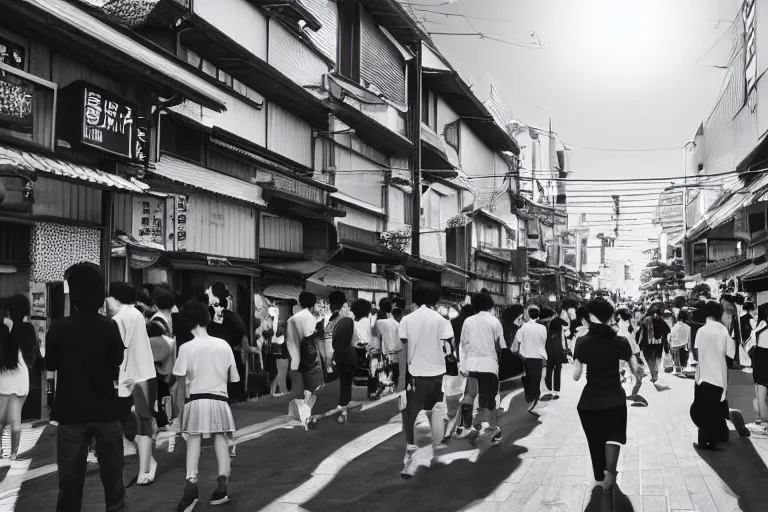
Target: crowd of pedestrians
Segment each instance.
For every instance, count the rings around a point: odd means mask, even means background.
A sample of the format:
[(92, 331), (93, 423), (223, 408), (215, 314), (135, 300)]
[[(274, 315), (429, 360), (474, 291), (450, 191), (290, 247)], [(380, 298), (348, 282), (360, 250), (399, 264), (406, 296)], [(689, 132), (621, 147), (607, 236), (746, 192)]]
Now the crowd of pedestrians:
[[(363, 385), (370, 400), (399, 390), (405, 449), (402, 478), (414, 476), (415, 425), (420, 413), (426, 412), (432, 436), (433, 464), (453, 438), (498, 445), (504, 437), (499, 425), (500, 381), (521, 375), (528, 413), (538, 415), (543, 381), (551, 401), (560, 397), (563, 366), (569, 364), (576, 382), (587, 375), (577, 410), (587, 439), (596, 483), (607, 493), (614, 488), (620, 447), (626, 443), (627, 399), (637, 399), (647, 370), (654, 385), (665, 371), (696, 379), (690, 415), (699, 430), (697, 447), (711, 451), (728, 439), (727, 418), (742, 432), (745, 426), (740, 412), (727, 407), (728, 369), (752, 364), (756, 388), (755, 409), (762, 421), (768, 420), (768, 318), (753, 318), (753, 305), (729, 294), (717, 302), (702, 297), (689, 303), (616, 306), (600, 297), (583, 304), (567, 298), (556, 305), (513, 305), (499, 312), (489, 292), (476, 293), (451, 316), (441, 305), (441, 288), (425, 281), (414, 282), (410, 308), (397, 296), (381, 299), (377, 305), (363, 299), (350, 300), (339, 290), (328, 295), (329, 314), (318, 315), (316, 295), (302, 291), (295, 313), (282, 323), (259, 325), (252, 344), (241, 319), (230, 310), (231, 293), (219, 282), (184, 303), (167, 287), (137, 290), (124, 283), (111, 283), (107, 294), (99, 267), (81, 262), (66, 271), (71, 315), (52, 322), (47, 334), (45, 367), (58, 375), (51, 417), (58, 425), (59, 510), (79, 510), (82, 501), (86, 459), (90, 448), (99, 463), (107, 510), (126, 510), (127, 502), (123, 477), (123, 437), (136, 444), (139, 470), (131, 485), (151, 485), (159, 468), (152, 451), (158, 428), (180, 434), (186, 442), (186, 478), (177, 511), (191, 512), (198, 501), (198, 470), (203, 440), (212, 439), (218, 470), (211, 505), (227, 503), (235, 425), (229, 402), (244, 399), (250, 354), (270, 355), (277, 368), (271, 387), (276, 393), (291, 392), (290, 412), (308, 422), (317, 396), (331, 379), (339, 379), (338, 419), (345, 423), (354, 385)], [(21, 295), (4, 300), (0, 344), (0, 426), (11, 426), (11, 458), (18, 454), (21, 407), (30, 387), (15, 376), (34, 360), (36, 342), (28, 320), (30, 301)]]

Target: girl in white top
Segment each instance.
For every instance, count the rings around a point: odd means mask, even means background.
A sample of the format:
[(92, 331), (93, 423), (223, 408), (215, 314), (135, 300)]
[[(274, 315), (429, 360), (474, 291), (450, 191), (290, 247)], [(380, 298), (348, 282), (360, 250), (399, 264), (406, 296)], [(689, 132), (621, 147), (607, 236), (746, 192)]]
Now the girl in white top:
[(218, 468), (217, 487), (210, 499), (211, 506), (229, 502), (227, 487), (230, 471), (229, 443), (234, 440), (235, 424), (228, 402), (227, 383), (240, 381), (232, 349), (226, 341), (208, 335), (207, 328), (210, 318), (207, 305), (193, 299), (185, 304), (182, 311), (186, 324), (192, 326), (193, 340), (181, 345), (173, 373), (178, 377), (186, 379), (187, 401), (184, 410), (181, 431), (187, 442), (186, 471), (186, 486), (176, 511), (191, 511), (198, 500), (198, 471), (202, 440), (213, 437)]

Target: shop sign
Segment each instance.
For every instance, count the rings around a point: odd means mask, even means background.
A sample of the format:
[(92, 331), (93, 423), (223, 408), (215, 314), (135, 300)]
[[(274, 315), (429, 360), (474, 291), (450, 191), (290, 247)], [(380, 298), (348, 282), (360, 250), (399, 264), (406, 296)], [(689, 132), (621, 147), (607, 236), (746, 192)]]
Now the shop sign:
[(142, 196), (133, 198), (133, 231), (132, 235), (140, 242), (159, 244), (165, 246), (165, 199), (148, 196)]
[(467, 283), (467, 279), (464, 275), (447, 270), (441, 274), (441, 285), (445, 287), (456, 289), (460, 289), (465, 290)]
[(175, 232), (175, 251), (187, 251), (187, 227), (188, 205), (188, 199), (183, 196), (177, 196), (175, 201), (176, 205)]
[(16, 131), (21, 131), (25, 133), (31, 133), (33, 125), (33, 100), (34, 86), (29, 82), (20, 77), (15, 76), (10, 73), (0, 73), (0, 127), (6, 127)]
[(136, 120), (136, 136), (134, 144), (134, 159), (143, 164), (146, 168), (149, 164), (149, 128), (150, 124), (148, 119), (143, 117)]
[(74, 145), (83, 146), (128, 159), (137, 160), (136, 148), (137, 130), (136, 122), (137, 108), (134, 104), (121, 97), (83, 81), (76, 81), (60, 91), (57, 119), (57, 132), (60, 137)]

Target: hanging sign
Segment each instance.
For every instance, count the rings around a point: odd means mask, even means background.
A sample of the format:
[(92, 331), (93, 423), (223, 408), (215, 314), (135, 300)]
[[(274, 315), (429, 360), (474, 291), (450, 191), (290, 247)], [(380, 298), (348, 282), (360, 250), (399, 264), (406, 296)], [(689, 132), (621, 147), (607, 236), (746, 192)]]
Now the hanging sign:
[(76, 146), (85, 146), (103, 152), (129, 159), (137, 159), (135, 143), (136, 137), (136, 123), (137, 107), (126, 99), (83, 81), (76, 81), (61, 90), (59, 97), (57, 120), (57, 133), (59, 137)]

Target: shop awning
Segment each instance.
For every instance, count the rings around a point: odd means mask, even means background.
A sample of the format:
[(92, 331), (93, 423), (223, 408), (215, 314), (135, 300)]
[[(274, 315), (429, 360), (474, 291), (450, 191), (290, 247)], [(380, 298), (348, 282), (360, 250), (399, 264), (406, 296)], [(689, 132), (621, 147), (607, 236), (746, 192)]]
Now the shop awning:
[(119, 190), (134, 193), (143, 193), (149, 186), (132, 178), (130, 180), (90, 167), (59, 159), (54, 157), (22, 150), (0, 145), (0, 169), (21, 170), (30, 173), (42, 173), (49, 177), (65, 181), (84, 183), (98, 188)]
[(328, 217), (346, 217), (346, 211), (307, 199), (295, 194), (281, 190), (270, 184), (262, 184), (264, 198), (269, 204), (271, 209), (289, 211), (307, 218), (320, 219), (325, 219)]
[(307, 279), (307, 282), (313, 283), (318, 285), (332, 288), (380, 292), (384, 292), (388, 291), (387, 283), (386, 279), (380, 276), (370, 274), (350, 268), (331, 265), (326, 265)]
[(274, 284), (266, 286), (262, 293), (265, 296), (270, 298), (288, 300), (298, 300), (298, 296), (304, 290), (301, 286), (293, 284)]
[(752, 260), (741, 257), (736, 257), (734, 258), (729, 258), (725, 260), (717, 262), (704, 268), (701, 273), (702, 277), (706, 279), (711, 277), (716, 278), (721, 275), (724, 277), (733, 275), (740, 267), (750, 265)]
[(306, 277), (311, 275), (318, 271), (325, 266), (325, 262), (314, 260), (301, 260), (299, 261), (282, 261), (263, 263), (259, 264), (263, 270), (276, 272), (286, 274), (292, 274), (301, 277)]
[(193, 163), (165, 154), (150, 172), (175, 183), (180, 184), (204, 191), (215, 195), (219, 195), (254, 205), (265, 206), (266, 204), (262, 196), (263, 191), (262, 187), (208, 169)]
[(18, 0), (8, 4), (3, 8), (33, 13), (44, 22), (39, 25), (49, 37), (66, 38), (70, 44), (83, 45), (95, 53), (104, 54), (106, 49), (113, 58), (115, 66), (125, 65), (128, 70), (151, 76), (152, 80), (162, 84), (172, 90), (181, 92), (183, 96), (217, 110), (226, 109), (228, 97), (225, 92), (175, 61), (171, 55), (166, 56), (148, 47), (150, 43), (147, 39), (147, 46), (95, 17), (81, 8), (65, 0)]

